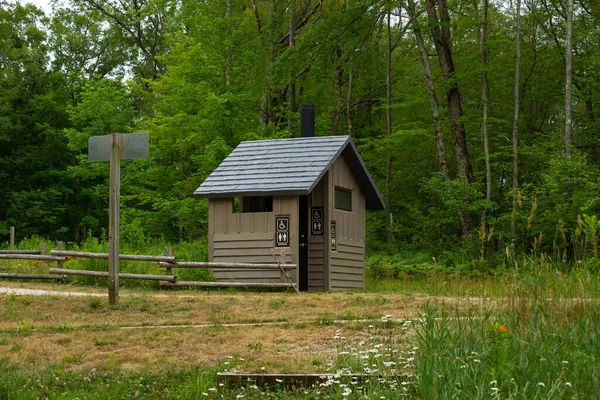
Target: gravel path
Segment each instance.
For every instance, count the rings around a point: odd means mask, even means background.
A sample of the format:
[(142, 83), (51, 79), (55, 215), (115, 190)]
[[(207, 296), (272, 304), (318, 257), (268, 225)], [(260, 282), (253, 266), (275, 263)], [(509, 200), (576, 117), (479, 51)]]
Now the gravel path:
[(21, 295), (44, 296), (69, 296), (74, 297), (78, 296), (101, 297), (106, 297), (108, 294), (96, 293), (75, 292), (65, 291), (41, 290), (36, 289), (14, 288), (6, 288), (0, 287), (0, 294), (12, 294)]

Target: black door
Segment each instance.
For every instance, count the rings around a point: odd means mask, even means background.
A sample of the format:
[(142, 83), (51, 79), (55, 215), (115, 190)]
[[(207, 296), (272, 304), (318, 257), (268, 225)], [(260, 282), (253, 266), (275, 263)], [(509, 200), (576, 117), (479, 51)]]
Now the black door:
[(308, 196), (300, 196), (299, 199), (299, 291), (308, 291), (308, 223), (309, 213)]

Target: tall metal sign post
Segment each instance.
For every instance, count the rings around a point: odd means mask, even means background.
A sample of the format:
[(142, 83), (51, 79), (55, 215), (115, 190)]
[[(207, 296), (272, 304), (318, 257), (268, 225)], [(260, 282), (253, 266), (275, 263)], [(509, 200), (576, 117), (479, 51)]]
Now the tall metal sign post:
[(109, 161), (110, 165), (109, 223), (109, 275), (108, 286), (109, 304), (114, 305), (118, 304), (119, 284), (119, 241), (120, 219), (120, 159), (146, 158), (149, 153), (149, 137), (147, 132), (140, 133), (116, 134), (90, 137), (88, 143), (88, 158), (89, 162), (102, 161)]

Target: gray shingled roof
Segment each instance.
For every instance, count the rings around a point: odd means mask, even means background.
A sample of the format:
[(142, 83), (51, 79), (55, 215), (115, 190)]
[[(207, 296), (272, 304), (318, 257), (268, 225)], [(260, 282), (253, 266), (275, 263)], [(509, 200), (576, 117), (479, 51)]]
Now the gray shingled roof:
[(209, 176), (194, 193), (195, 197), (205, 198), (241, 196), (276, 195), (306, 195), (310, 193), (337, 158), (342, 154), (366, 196), (367, 209), (384, 210), (384, 203), (355, 146), (349, 136), (326, 136), (324, 137), (310, 137), (274, 140), (266, 140), (242, 142)]

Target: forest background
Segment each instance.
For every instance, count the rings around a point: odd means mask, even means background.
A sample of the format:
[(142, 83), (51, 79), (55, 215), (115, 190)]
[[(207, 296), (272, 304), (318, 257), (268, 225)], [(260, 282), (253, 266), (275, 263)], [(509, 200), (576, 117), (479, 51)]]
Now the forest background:
[(600, 113), (600, 4), (595, 0), (521, 0), (508, 2), (483, 0), (364, 1), (360, 0), (123, 0), (70, 0), (56, 4), (51, 16), (32, 5), (0, 0), (0, 242), (8, 240), (9, 226), (16, 226), (19, 238), (34, 236), (77, 243), (106, 238), (108, 219), (108, 164), (87, 162), (88, 137), (119, 132), (149, 131), (150, 158), (122, 162), (121, 240), (133, 246), (153, 242), (206, 242), (208, 201), (191, 198), (194, 190), (241, 141), (299, 136), (299, 104), (315, 105), (317, 135), (351, 135), (388, 205), (387, 212), (370, 212), (367, 221), (368, 254), (410, 254), (415, 263), (481, 271), (504, 265), (518, 256), (536, 256), (568, 269), (581, 262), (596, 269), (600, 226), (597, 217), (600, 211)]

